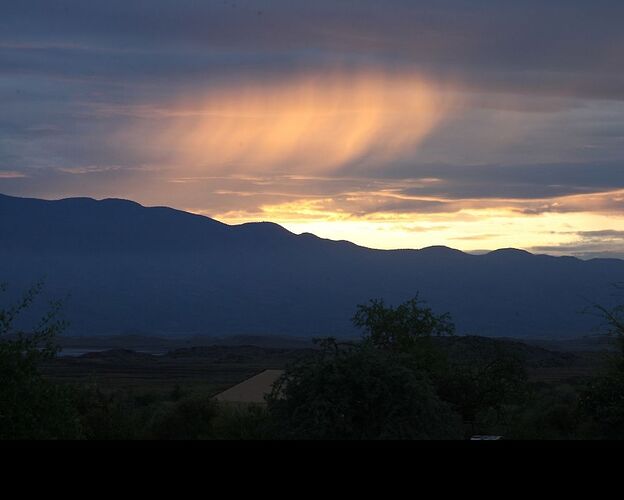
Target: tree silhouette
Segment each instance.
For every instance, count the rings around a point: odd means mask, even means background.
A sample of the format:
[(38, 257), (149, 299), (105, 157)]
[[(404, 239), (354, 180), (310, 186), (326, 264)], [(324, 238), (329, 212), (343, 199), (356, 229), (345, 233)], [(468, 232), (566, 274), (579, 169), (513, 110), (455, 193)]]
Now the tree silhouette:
[[(609, 438), (624, 439), (624, 304), (609, 309), (600, 305), (594, 305), (594, 307), (607, 323), (608, 334), (615, 336), (620, 351), (613, 360), (609, 370), (602, 376), (596, 377), (590, 381), (581, 395), (580, 407), (593, 421), (601, 435)], [(623, 289), (623, 285), (616, 285), (616, 289)]]
[[(77, 437), (79, 433), (79, 423), (70, 401), (70, 395), (68, 391), (45, 380), (39, 372), (40, 363), (55, 356), (58, 350), (55, 340), (57, 335), (65, 326), (65, 322), (59, 319), (61, 302), (52, 303), (50, 309), (31, 330), (18, 329), (15, 325), (17, 318), (28, 309), (42, 290), (43, 284), (37, 283), (27, 291), (17, 303), (0, 309), (0, 439), (39, 439)], [(0, 292), (5, 293), (7, 289), (6, 285), (1, 285)]]
[(460, 418), (449, 405), (439, 398), (427, 373), (413, 367), (409, 355), (376, 349), (367, 343), (352, 347), (325, 351), (289, 366), (267, 399), (269, 411), (276, 429), (276, 436), (285, 438), (308, 439), (461, 439), (463, 432)]
[(364, 330), (364, 339), (378, 348), (402, 352), (408, 352), (423, 339), (433, 336), (453, 335), (455, 330), (449, 313), (438, 315), (434, 314), (431, 308), (427, 307), (424, 301), (420, 300), (417, 293), (415, 297), (396, 307), (386, 306), (382, 299), (373, 299), (367, 304), (357, 306), (357, 311), (353, 318), (353, 323)]
[(318, 339), (320, 350), (316, 355), (290, 365), (275, 385), (268, 401), (269, 410), (278, 428), (288, 437), (315, 439), (446, 439), (461, 438), (463, 434), (460, 417), (447, 402), (441, 400), (437, 394), (434, 378), (440, 359), (427, 341), (432, 336), (453, 334), (454, 328), (448, 314), (436, 315), (416, 297), (395, 308), (385, 306), (382, 299), (372, 300), (367, 304), (359, 305), (352, 322), (364, 330), (362, 343), (338, 343), (335, 338)]

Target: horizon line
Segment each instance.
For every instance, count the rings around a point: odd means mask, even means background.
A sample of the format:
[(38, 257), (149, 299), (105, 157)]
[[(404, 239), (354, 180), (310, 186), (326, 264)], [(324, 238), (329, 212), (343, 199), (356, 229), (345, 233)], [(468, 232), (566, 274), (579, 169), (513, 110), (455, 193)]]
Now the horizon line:
[(310, 235), (322, 240), (338, 243), (348, 243), (357, 247), (369, 250), (386, 252), (407, 251), (420, 251), (437, 248), (449, 250), (471, 256), (481, 256), (503, 251), (513, 251), (528, 254), (532, 256), (545, 256), (553, 258), (570, 258), (586, 262), (598, 260), (613, 260), (624, 261), (624, 257), (594, 257), (584, 258), (574, 255), (555, 255), (547, 253), (534, 253), (524, 248), (512, 247), (504, 247), (492, 249), (482, 249), (467, 251), (441, 244), (417, 248), (375, 248), (359, 244), (349, 240), (342, 239), (338, 240), (322, 237), (310, 232), (295, 233), (277, 222), (267, 220), (243, 222), (239, 224), (231, 224), (203, 214), (165, 205), (145, 205), (132, 199), (114, 197), (96, 198), (89, 196), (74, 196), (59, 198), (40, 198), (29, 196), (17, 196), (0, 193), (0, 197), (51, 202), (60, 202), (70, 200), (88, 200), (98, 203), (108, 201), (119, 201), (134, 204), (146, 209), (157, 208), (163, 208), (206, 219), (230, 227), (238, 227), (251, 224), (271, 224), (279, 227), (285, 231), (296, 236)]

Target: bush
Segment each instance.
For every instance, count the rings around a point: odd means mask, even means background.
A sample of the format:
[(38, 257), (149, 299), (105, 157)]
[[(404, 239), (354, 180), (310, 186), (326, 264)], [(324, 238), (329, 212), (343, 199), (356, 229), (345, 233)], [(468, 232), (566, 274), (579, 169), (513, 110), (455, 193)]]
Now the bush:
[(439, 396), (446, 401), (460, 414), (467, 425), (470, 434), (490, 433), (489, 428), (501, 426), (509, 418), (508, 410), (512, 407), (522, 404), (527, 396), (528, 388), (527, 376), (523, 362), (515, 356), (496, 346), (489, 346), (475, 337), (464, 337), (461, 347), (461, 355), (447, 361), (442, 370), (436, 370), (434, 377)]
[(276, 385), (268, 400), (270, 413), (282, 437), (300, 439), (460, 439), (463, 433), (459, 416), (451, 410), (450, 406), (439, 399), (427, 375), (411, 366), (412, 361), (409, 356), (375, 349), (365, 345), (344, 350), (326, 351), (312, 358), (290, 366)]
[(587, 387), (582, 391), (580, 405), (581, 410), (589, 421), (589, 430), (595, 437), (611, 439), (624, 439), (624, 372), (619, 366), (603, 377), (597, 377), (588, 383)]
[(600, 306), (595, 306), (601, 315), (607, 322), (610, 330), (610, 334), (616, 336), (619, 352), (613, 360), (612, 365), (605, 375), (592, 379), (582, 393), (580, 407), (584, 414), (590, 421), (590, 429), (600, 437), (605, 437), (611, 439), (624, 439), (624, 304), (609, 310)]
[(424, 344), (423, 340), (434, 336), (453, 335), (455, 328), (448, 313), (437, 315), (417, 296), (396, 307), (386, 306), (382, 299), (375, 299), (366, 304), (357, 306), (357, 310), (352, 320), (355, 326), (363, 329), (365, 342), (372, 344), (375, 348), (400, 352), (407, 352), (417, 350), (422, 350)]
[(582, 415), (579, 411), (579, 397), (577, 392), (571, 385), (563, 384), (555, 387), (547, 386), (535, 391), (525, 405), (519, 408), (509, 426), (508, 437), (512, 439), (531, 439), (564, 440), (581, 438)]
[(240, 440), (258, 440), (271, 439), (274, 435), (274, 431), (269, 413), (265, 407), (261, 405), (253, 404), (244, 405), (220, 404), (217, 415), (213, 424), (213, 437), (217, 439)]
[(214, 434), (214, 420), (218, 413), (217, 403), (207, 396), (195, 396), (184, 398), (178, 401), (165, 404), (153, 417), (149, 427), (149, 434), (153, 439), (177, 440), (210, 439)]
[(91, 440), (121, 440), (140, 439), (146, 437), (145, 426), (149, 407), (145, 407), (139, 403), (128, 394), (120, 391), (108, 394), (101, 392), (98, 387), (75, 388), (74, 404), (80, 416), (84, 438)]
[(36, 440), (49, 439), (78, 439), (84, 436), (80, 418), (74, 406), (73, 393), (69, 388), (55, 385), (36, 374), (26, 377), (18, 381), (12, 380), (6, 385), (7, 377), (4, 373), (0, 378), (0, 439)]
[[(72, 404), (72, 395), (69, 389), (56, 386), (48, 381), (44, 380), (39, 371), (40, 363), (55, 356), (58, 349), (55, 342), (56, 336), (65, 327), (65, 323), (59, 320), (60, 303), (53, 304), (50, 310), (33, 328), (26, 331), (15, 328), (15, 322), (21, 313), (28, 309), (43, 287), (40, 283), (30, 289), (17, 304), (0, 309), (0, 439), (63, 439), (76, 438), (82, 436), (78, 416)], [(0, 285), (0, 292), (4, 292), (7, 288)]]

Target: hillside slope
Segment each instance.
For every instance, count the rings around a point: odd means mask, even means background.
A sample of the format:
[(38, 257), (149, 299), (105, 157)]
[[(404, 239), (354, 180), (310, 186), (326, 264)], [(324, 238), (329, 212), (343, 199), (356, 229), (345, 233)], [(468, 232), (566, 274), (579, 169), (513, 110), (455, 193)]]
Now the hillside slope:
[(67, 297), (65, 312), (72, 325), (68, 333), (85, 335), (138, 332), (153, 334), (272, 334), (306, 336), (354, 334), (350, 321), (357, 305), (377, 296), (396, 304), (419, 292), (437, 312), (450, 311), (461, 333), (506, 337), (551, 336), (567, 337), (589, 333), (601, 323), (596, 317), (582, 313), (592, 302), (613, 305), (612, 282), (624, 282), (624, 261), (613, 259), (578, 260), (574, 258), (537, 255), (509, 248), (477, 256), (440, 246), (416, 250), (375, 251), (349, 243), (325, 240), (310, 234), (296, 235), (273, 223), (255, 223), (232, 226), (204, 217), (164, 207), (147, 208), (130, 201), (80, 198), (51, 201), (0, 196), (0, 282), (7, 282), (13, 294), (44, 277), (47, 298)]

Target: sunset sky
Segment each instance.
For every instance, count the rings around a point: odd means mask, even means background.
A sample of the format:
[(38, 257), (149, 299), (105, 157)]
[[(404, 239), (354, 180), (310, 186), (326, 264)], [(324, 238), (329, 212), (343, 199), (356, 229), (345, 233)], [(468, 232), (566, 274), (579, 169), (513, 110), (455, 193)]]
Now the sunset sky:
[(274, 221), (297, 233), (306, 232), (376, 248), (419, 248), (440, 244), (471, 252), (514, 246), (534, 252), (583, 257), (624, 255), (624, 2), (593, 0), (338, 0), (172, 1), (4, 0), (0, 9), (0, 194), (52, 199), (77, 196), (128, 198), (148, 206), (165, 205), (209, 216), (224, 222)]

